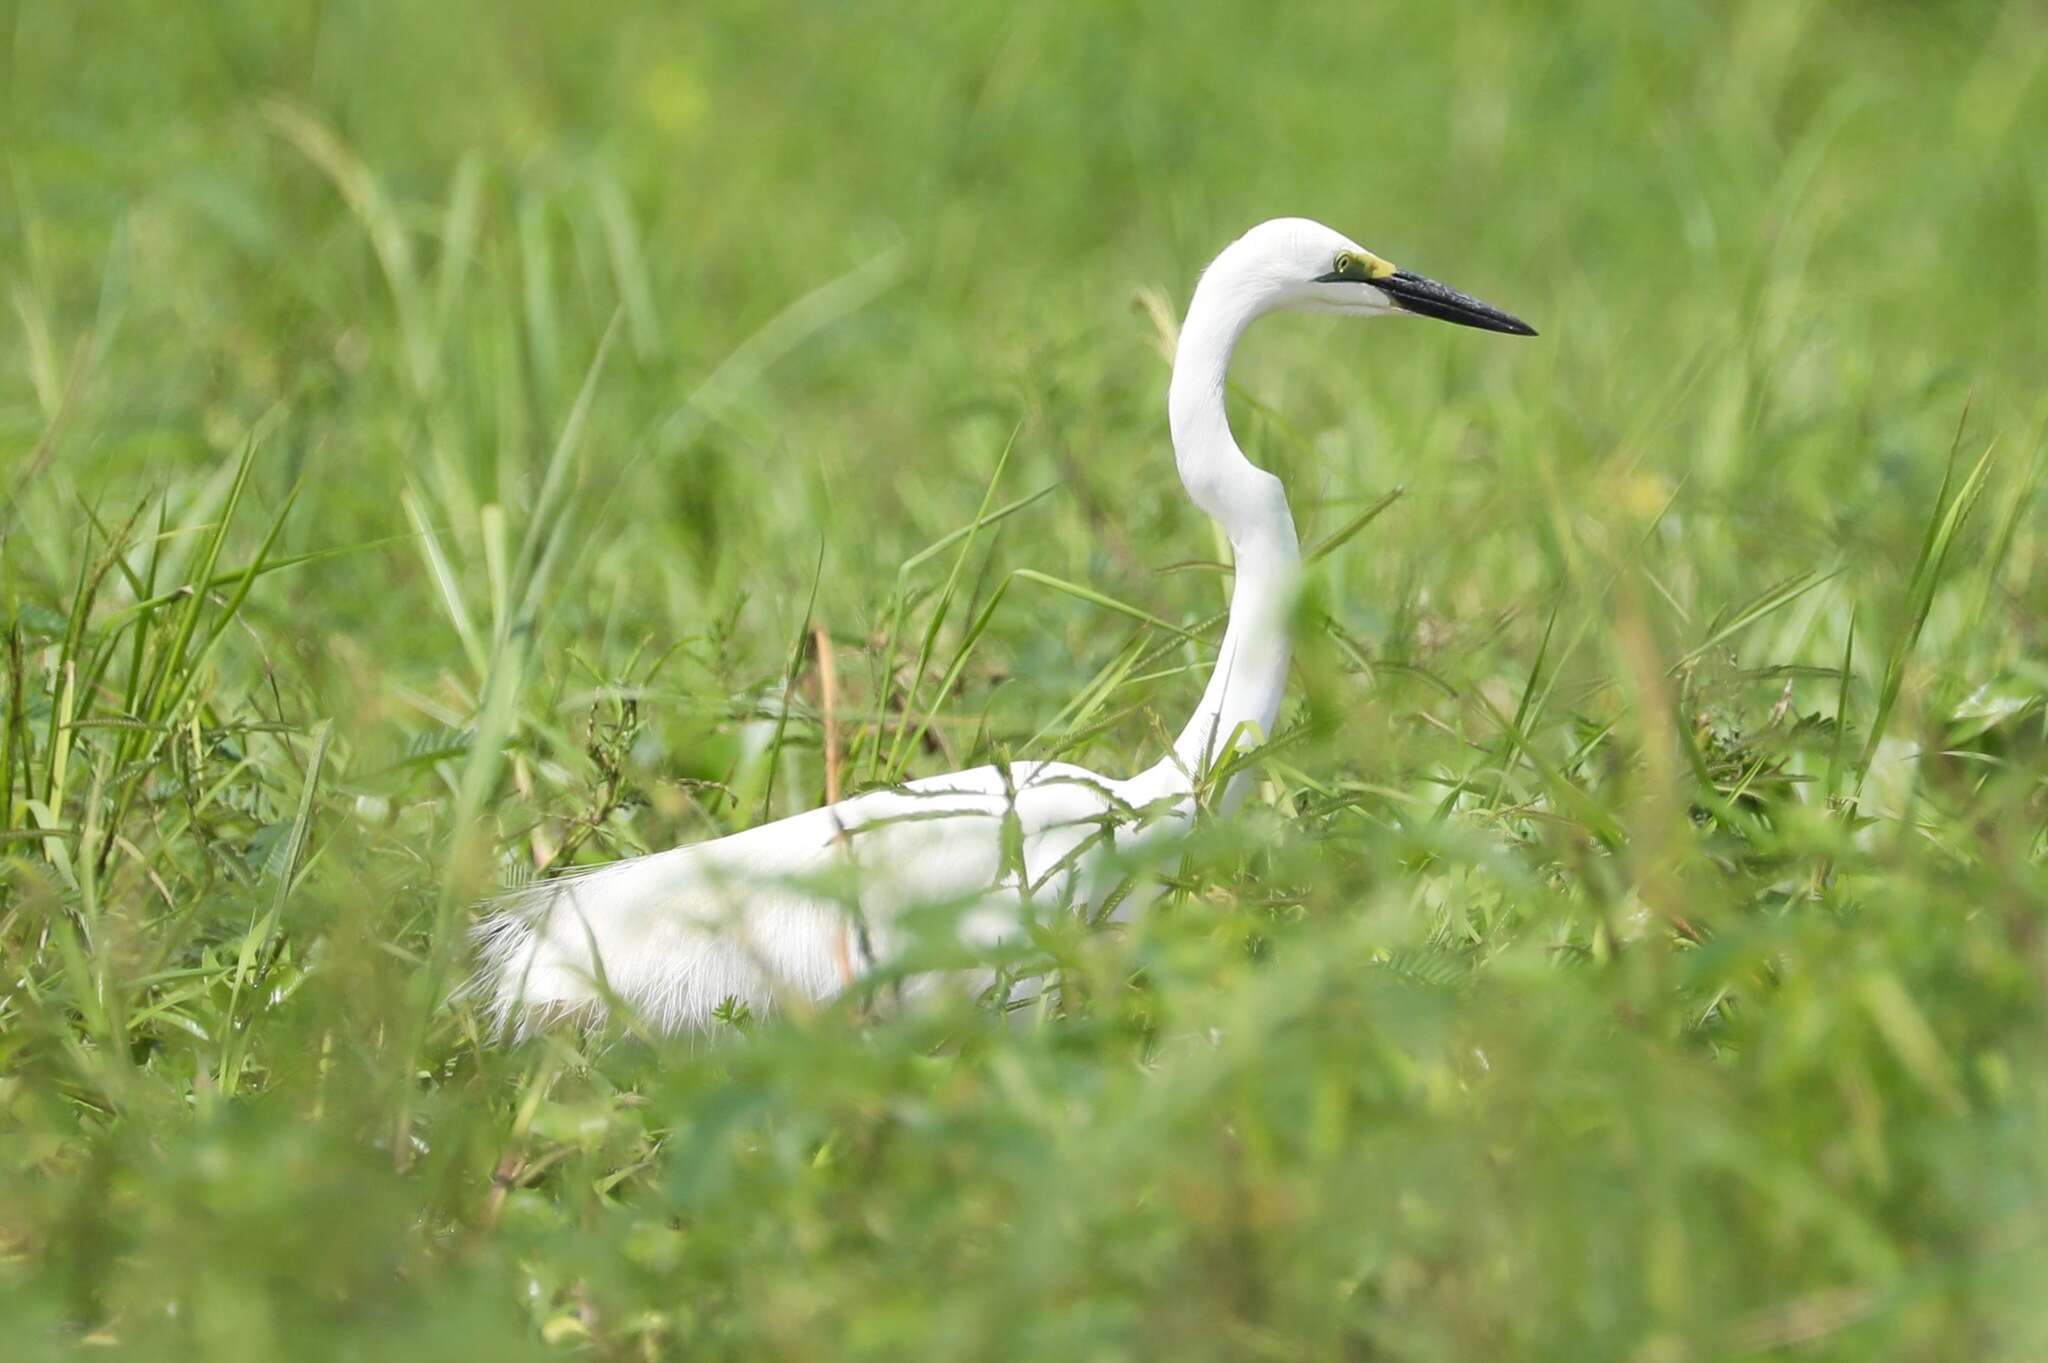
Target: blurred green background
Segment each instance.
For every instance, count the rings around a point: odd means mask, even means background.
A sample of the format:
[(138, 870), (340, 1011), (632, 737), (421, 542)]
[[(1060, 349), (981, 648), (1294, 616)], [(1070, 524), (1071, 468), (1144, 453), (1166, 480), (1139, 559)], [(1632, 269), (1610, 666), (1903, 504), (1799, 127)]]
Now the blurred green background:
[[(2041, 469), (2048, 304), (2048, 14), (2035, 2), (952, 6), (0, 2), (0, 675), (0, 1306), (10, 1356), (787, 1358), (2024, 1359), (2048, 1354), (2048, 975)], [(1197, 695), (1207, 652), (1014, 572), (1026, 568), (1195, 629), (1224, 604), (1223, 546), (1173, 480), (1163, 409), (1171, 333), (1201, 266), (1248, 225), (1303, 214), (1531, 320), (1534, 343), (1415, 323), (1262, 322), (1232, 371), (1239, 440), (1288, 482), (1305, 544), (1345, 536), (1312, 573), (1292, 706), (1247, 810), (1202, 832), (1158, 908), (1122, 933), (1051, 930), (1031, 948), (1061, 985), (1026, 1018), (953, 999), (907, 1013), (850, 1004), (673, 1042), (566, 1032), (499, 1045), (459, 991), (469, 907), (494, 885), (738, 828), (878, 779), (904, 714), (936, 716), (908, 771), (1056, 752), (1113, 774), (1147, 765)], [(827, 763), (820, 649), (838, 669), (840, 759)]]

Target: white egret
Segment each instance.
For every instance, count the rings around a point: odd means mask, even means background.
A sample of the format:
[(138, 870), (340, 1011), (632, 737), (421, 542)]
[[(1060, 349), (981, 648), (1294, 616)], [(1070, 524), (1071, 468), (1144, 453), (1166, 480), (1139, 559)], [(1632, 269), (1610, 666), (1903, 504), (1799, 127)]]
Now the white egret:
[[(1225, 375), (1235, 344), (1250, 322), (1276, 310), (1372, 316), (1406, 312), (1497, 332), (1534, 335), (1524, 322), (1453, 289), (1397, 268), (1339, 233), (1307, 219), (1281, 219), (1258, 225), (1227, 247), (1200, 278), (1178, 339), (1167, 404), (1176, 463), (1187, 496), (1222, 527), (1233, 549), (1235, 580), (1221, 650), (1196, 710), (1162, 760), (1135, 776), (1116, 780), (1064, 762), (1020, 762), (934, 776), (863, 794), (712, 841), (634, 858), (519, 889), (502, 898), (478, 928), (482, 987), (504, 1024), (538, 1013), (596, 1014), (617, 1003), (656, 1031), (701, 1027), (728, 998), (761, 1010), (793, 997), (821, 1002), (894, 957), (908, 939), (905, 913), (925, 904), (956, 907), (963, 936), (986, 944), (1038, 911), (1104, 906), (1124, 915), (1148, 896), (1125, 878), (1134, 858), (1192, 827), (1198, 795), (1221, 760), (1272, 731), (1289, 670), (1289, 628), (1301, 558), (1283, 485), (1243, 455), (1225, 418)], [(1242, 772), (1212, 796), (1227, 811), (1243, 796)]]

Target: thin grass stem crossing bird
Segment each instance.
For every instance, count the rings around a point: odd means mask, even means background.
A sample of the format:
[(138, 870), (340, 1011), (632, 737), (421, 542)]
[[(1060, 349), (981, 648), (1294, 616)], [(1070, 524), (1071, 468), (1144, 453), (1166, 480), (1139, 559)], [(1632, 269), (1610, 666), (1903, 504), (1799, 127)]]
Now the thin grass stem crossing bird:
[(1283, 485), (1243, 455), (1225, 417), (1226, 373), (1237, 342), (1254, 319), (1281, 310), (1369, 317), (1406, 313), (1517, 336), (1536, 334), (1521, 320), (1444, 285), (1396, 267), (1330, 228), (1301, 218), (1263, 222), (1229, 245), (1201, 276), (1179, 335), (1167, 403), (1177, 471), (1189, 498), (1220, 525), (1232, 546), (1235, 577), (1225, 635), (1199, 703), (1166, 755), (1138, 775), (1117, 780), (1064, 762), (1020, 762), (976, 768), (870, 791), (726, 837), (608, 864), (516, 890), (495, 902), (477, 929), (479, 982), (502, 1027), (560, 1013), (591, 1017), (622, 1007), (647, 1029), (672, 1033), (706, 1025), (731, 1000), (758, 1012), (793, 1000), (824, 1001), (904, 957), (927, 910), (946, 913), (957, 939), (985, 947), (1047, 911), (1131, 912), (1150, 895), (1139, 869), (1192, 828), (1200, 800), (1228, 813), (1243, 797), (1247, 774), (1240, 770), (1212, 788), (1224, 762), (1271, 733), (1285, 689), (1301, 553)]

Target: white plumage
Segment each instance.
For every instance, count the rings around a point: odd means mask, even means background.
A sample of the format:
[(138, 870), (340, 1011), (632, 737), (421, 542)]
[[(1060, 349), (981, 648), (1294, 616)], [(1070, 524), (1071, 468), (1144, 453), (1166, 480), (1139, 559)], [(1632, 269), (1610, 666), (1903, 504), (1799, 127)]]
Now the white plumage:
[[(648, 1025), (667, 1031), (700, 1026), (729, 997), (760, 1011), (790, 996), (827, 999), (878, 962), (895, 959), (904, 943), (903, 915), (918, 907), (955, 911), (962, 935), (985, 946), (1016, 925), (1026, 900), (1046, 912), (1099, 901), (1113, 886), (1098, 879), (1154, 841), (1186, 824), (1185, 785), (1158, 768), (1135, 780), (1111, 782), (1067, 763), (1017, 763), (1006, 772), (984, 767), (870, 792), (719, 839), (535, 884), (508, 896), (481, 929), (484, 963), (503, 1019), (522, 1006), (582, 1011), (610, 996), (628, 1003)], [(600, 981), (590, 965), (592, 944), (603, 969)]]
[[(701, 1027), (728, 998), (760, 1011), (792, 998), (823, 1001), (903, 951), (919, 909), (954, 912), (953, 928), (967, 943), (991, 945), (1035, 914), (1087, 911), (1111, 902), (1122, 917), (1150, 897), (1130, 874), (1194, 824), (1198, 790), (1234, 747), (1270, 734), (1284, 690), (1289, 656), (1288, 626), (1301, 563), (1295, 530), (1281, 483), (1246, 461), (1230, 432), (1224, 409), (1225, 373), (1238, 337), (1255, 318), (1278, 309), (1376, 315), (1401, 310), (1508, 333), (1533, 334), (1523, 323), (1469, 297), (1394, 267), (1332, 230), (1304, 219), (1265, 222), (1230, 245), (1201, 277), (1180, 334), (1170, 387), (1169, 415), (1178, 472), (1192, 501), (1221, 525), (1233, 546), (1235, 581), (1224, 641), (1200, 703), (1169, 754), (1140, 775), (1119, 781), (1061, 762), (982, 767), (873, 791), (743, 832), (538, 883), (500, 898), (477, 929), (480, 986), (508, 1026), (537, 1013), (593, 1015), (616, 1003), (657, 1031)], [(1243, 796), (1242, 772), (1212, 800), (1226, 812)]]

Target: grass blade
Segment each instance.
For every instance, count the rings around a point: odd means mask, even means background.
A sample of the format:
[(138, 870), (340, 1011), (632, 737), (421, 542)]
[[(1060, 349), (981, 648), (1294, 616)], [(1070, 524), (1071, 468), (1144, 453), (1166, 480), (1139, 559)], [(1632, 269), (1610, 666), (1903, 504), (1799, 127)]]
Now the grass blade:
[(1946, 570), (1955, 539), (1983, 491), (1994, 448), (1988, 445), (1952, 495), (1948, 495), (1955, 464), (1955, 450), (1951, 455), (1911, 580), (1906, 627), (1888, 657), (1876, 709), (1856, 768), (1855, 791), (1860, 793), (1903, 686), (1907, 663), (1920, 638)]
[(1667, 674), (1674, 676), (1689, 667), (1718, 645), (1770, 614), (1838, 575), (1840, 570), (1824, 573), (1808, 570), (1793, 575), (1771, 586), (1717, 621), (1704, 641), (1673, 663)]
[(318, 788), (331, 737), (331, 720), (320, 720), (312, 730), (313, 745), (302, 782), (298, 805), (277, 861), (277, 871), (269, 905), (244, 935), (233, 972), (218, 1082), (223, 1095), (233, 1097), (247, 1056), (249, 1028), (237, 1024), (239, 1001), (260, 957), (268, 950), (281, 922), (296, 870), (306, 844)]

